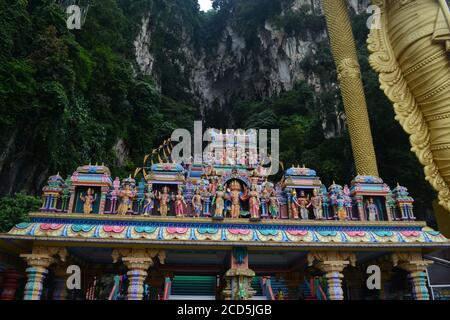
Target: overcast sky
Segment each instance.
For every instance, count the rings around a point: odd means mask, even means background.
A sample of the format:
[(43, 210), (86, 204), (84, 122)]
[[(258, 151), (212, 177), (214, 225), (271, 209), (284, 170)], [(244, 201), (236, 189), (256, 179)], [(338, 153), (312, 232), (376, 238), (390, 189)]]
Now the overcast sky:
[(212, 1), (210, 0), (198, 0), (200, 5), (201, 10), (203, 11), (207, 11), (212, 8)]

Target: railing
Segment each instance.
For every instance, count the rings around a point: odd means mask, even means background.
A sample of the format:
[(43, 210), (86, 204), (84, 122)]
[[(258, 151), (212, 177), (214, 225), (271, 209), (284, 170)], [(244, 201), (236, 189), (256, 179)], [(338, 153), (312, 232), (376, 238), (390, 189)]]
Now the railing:
[(310, 278), (309, 281), (305, 279), (305, 285), (310, 293), (310, 298), (320, 300), (327, 300), (327, 296), (320, 283), (320, 279), (318, 278)]
[[(428, 271), (428, 269), (426, 273), (428, 286), (430, 289), (431, 299), (434, 300), (450, 300), (450, 284), (436, 285), (432, 285), (431, 282)], [(450, 261), (436, 257), (432, 256), (424, 256), (424, 258), (431, 260), (437, 263), (446, 267), (446, 268), (450, 268)]]
[(266, 296), (268, 300), (275, 300), (275, 298), (271, 284), (271, 280), (270, 277), (262, 277), (261, 279), (261, 283), (263, 295), (265, 295)]

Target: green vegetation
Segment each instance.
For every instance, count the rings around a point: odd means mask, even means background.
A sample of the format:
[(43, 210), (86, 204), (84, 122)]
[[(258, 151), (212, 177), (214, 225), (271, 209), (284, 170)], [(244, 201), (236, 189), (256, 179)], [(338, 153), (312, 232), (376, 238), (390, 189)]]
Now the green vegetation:
[(28, 213), (37, 210), (41, 204), (41, 202), (38, 198), (20, 193), (19, 193), (14, 196), (6, 196), (0, 199), (0, 232), (7, 232), (15, 225), (22, 222), (28, 222), (29, 220)]

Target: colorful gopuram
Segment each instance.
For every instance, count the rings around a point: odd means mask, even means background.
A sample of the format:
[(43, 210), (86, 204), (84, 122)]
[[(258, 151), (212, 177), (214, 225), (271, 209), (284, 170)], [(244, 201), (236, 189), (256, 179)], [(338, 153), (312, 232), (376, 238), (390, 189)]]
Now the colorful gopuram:
[[(1, 249), (16, 263), (2, 272), (2, 299), (123, 299), (136, 300), (196, 298), (213, 299), (352, 299), (373, 298), (374, 294), (366, 289), (367, 265), (378, 265), (381, 269), (382, 288), (375, 294), (378, 299), (400, 298), (423, 299), (429, 299), (425, 271), (430, 263), (423, 255), (450, 246), (446, 238), (415, 218), (412, 198), (405, 187), (398, 185), (392, 189), (377, 176), (357, 176), (347, 185), (324, 185), (315, 170), (301, 166), (293, 166), (285, 170), (281, 181), (273, 181), (262, 164), (250, 165), (248, 152), (243, 159), (217, 156), (205, 164), (177, 164), (164, 161), (150, 164), (136, 171), (136, 177), (113, 177), (105, 165), (86, 165), (78, 167), (73, 174), (64, 180), (59, 174), (50, 177), (42, 193), (42, 209), (30, 214), (31, 221), (18, 224), (7, 233), (0, 235)], [(81, 276), (81, 288), (70, 290), (65, 286), (68, 266), (79, 266)]]

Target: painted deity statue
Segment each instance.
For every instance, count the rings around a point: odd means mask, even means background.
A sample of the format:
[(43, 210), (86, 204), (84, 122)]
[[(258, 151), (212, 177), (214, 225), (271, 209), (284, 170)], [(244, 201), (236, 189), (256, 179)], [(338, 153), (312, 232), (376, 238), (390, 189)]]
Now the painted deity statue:
[[(216, 190), (217, 190), (218, 182), (218, 181), (217, 177), (212, 177), (211, 179), (210, 177), (209, 187), (208, 185), (208, 190), (211, 194), (215, 194)], [(213, 173), (215, 173), (214, 171)]]
[(241, 200), (243, 200), (243, 195), (241, 191), (241, 187), (239, 183), (240, 182), (234, 181), (231, 184), (230, 196), (231, 204), (231, 217), (234, 218), (238, 218), (240, 217), (241, 209)]
[(251, 185), (251, 190), (249, 194), (249, 207), (250, 215), (252, 219), (259, 219), (259, 212), (260, 202), (261, 204), (259, 197), (256, 184)]
[(144, 204), (143, 209), (143, 215), (148, 216), (148, 215), (152, 215), (155, 201), (154, 202), (155, 196), (151, 188), (148, 188), (148, 190), (145, 194)]
[(192, 198), (192, 205), (195, 217), (200, 217), (202, 210), (203, 205), (202, 202), (202, 197), (200, 193), (200, 189), (198, 188), (197, 188), (193, 197)]
[(300, 191), (300, 197), (298, 197), (298, 201), (300, 209), (300, 214), (302, 219), (304, 220), (308, 220), (309, 218), (309, 213), (308, 209), (309, 203), (308, 197), (305, 195), (304, 191)]
[(204, 188), (201, 194), (203, 202), (203, 215), (208, 217), (211, 216), (211, 208), (210, 210), (211, 202), (211, 194), (208, 190), (208, 188)]
[(336, 212), (338, 220), (343, 221), (348, 219), (347, 212), (345, 206), (345, 202), (344, 195), (342, 191), (339, 191), (335, 203), (336, 208)]
[(313, 190), (313, 195), (310, 200), (308, 207), (312, 206), (313, 208), (313, 212), (316, 220), (322, 220), (324, 219), (323, 212), (323, 205), (322, 196), (318, 190), (316, 189)]
[(297, 200), (297, 194), (295, 189), (293, 189), (291, 193), (291, 200), (290, 204), (291, 218), (296, 219), (300, 218), (299, 217), (299, 212), (298, 207), (300, 206)]
[(374, 200), (375, 199), (371, 198), (367, 201), (366, 208), (367, 212), (369, 221), (375, 221), (379, 220), (379, 215), (378, 208), (374, 202)]
[(347, 218), (350, 220), (353, 220), (353, 216), (352, 211), (353, 208), (352, 201), (350, 194), (350, 190), (348, 186), (346, 185), (344, 185), (343, 192), (344, 202), (344, 206), (347, 214)]
[(86, 214), (88, 214), (92, 213), (93, 209), (93, 205), (95, 202), (97, 198), (97, 195), (95, 195), (93, 190), (90, 188), (88, 188), (88, 189), (85, 196), (84, 197), (81, 193), (80, 195), (80, 199), (83, 203), (84, 202), (83, 208), (83, 212)]
[(158, 199), (160, 203), (159, 210), (159, 211), (162, 217), (163, 216), (167, 216), (167, 215), (169, 211), (169, 205), (170, 199), (169, 190), (167, 186), (163, 187), (162, 192), (158, 192), (157, 200)]
[(261, 203), (261, 217), (263, 217), (263, 218), (268, 216), (268, 204), (270, 195), (267, 187), (264, 187), (262, 190), (260, 199)]
[(184, 209), (187, 205), (185, 201), (184, 197), (182, 193), (182, 190), (178, 189), (177, 194), (174, 198), (175, 204), (175, 212), (177, 217), (183, 217), (184, 215)]
[(280, 203), (279, 201), (276, 193), (275, 190), (272, 190), (271, 194), (270, 192), (269, 202), (269, 206), (268, 210), (270, 215), (273, 219), (278, 219), (279, 213), (279, 209)]
[(119, 194), (119, 196), (121, 200), (121, 202), (118, 208), (118, 214), (121, 215), (125, 215), (128, 213), (132, 212), (133, 199), (136, 195), (136, 193), (131, 187), (129, 184), (125, 184), (124, 188)]
[(223, 191), (223, 190), (222, 186), (219, 186), (214, 197), (213, 201), (213, 205), (215, 205), (214, 214), (214, 218), (223, 218), (223, 215), (225, 207), (224, 199), (225, 195)]

